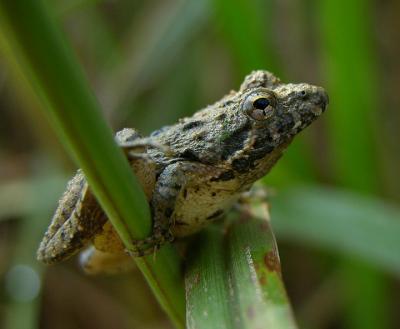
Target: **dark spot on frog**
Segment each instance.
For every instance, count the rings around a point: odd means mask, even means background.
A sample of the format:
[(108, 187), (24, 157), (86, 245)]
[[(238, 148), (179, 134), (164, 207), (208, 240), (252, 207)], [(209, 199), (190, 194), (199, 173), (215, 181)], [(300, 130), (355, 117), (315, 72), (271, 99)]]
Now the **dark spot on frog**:
[(268, 144), (263, 147), (251, 150), (249, 153), (248, 158), (249, 166), (250, 168), (254, 167), (254, 162), (262, 158), (266, 155), (272, 152), (272, 151), (276, 148), (271, 145), (268, 145)]
[(248, 170), (250, 169), (250, 163), (248, 158), (239, 158), (232, 161), (232, 165), (233, 169), (240, 173), (244, 173), (249, 171)]
[(215, 118), (218, 120), (224, 120), (226, 117), (226, 113), (222, 113), (220, 114)]
[(291, 130), (295, 124), (295, 122), (292, 116), (290, 115), (286, 115), (278, 125), (278, 133), (282, 133), (287, 132)]
[(211, 195), (213, 197), (217, 196), (216, 195), (216, 192), (212, 192)]
[(191, 121), (185, 124), (184, 125), (182, 129), (184, 131), (186, 131), (196, 127), (202, 126), (204, 123), (201, 121)]
[(155, 177), (157, 182), (158, 182), (160, 176), (162, 172), (162, 171), (158, 172), (157, 172)]
[(68, 217), (69, 217), (71, 213), (70, 209), (63, 209), (61, 213), (61, 215), (63, 218), (68, 219)]
[(169, 129), (172, 126), (165, 126), (155, 131), (150, 134), (151, 137), (157, 136), (163, 132)]
[(248, 135), (250, 128), (250, 123), (248, 122), (244, 125), (239, 129), (235, 131), (230, 134), (229, 133), (225, 136), (224, 137), (222, 141), (223, 142), (222, 149), (222, 160), (226, 160), (231, 156), (238, 151), (243, 149), (244, 148), (244, 144), (248, 136)]
[(130, 142), (134, 141), (140, 137), (140, 134), (136, 132), (134, 134), (125, 139), (125, 142)]
[(68, 237), (69, 243), (72, 245), (83, 245), (83, 241), (85, 241), (85, 236), (82, 234), (77, 232), (77, 233), (72, 236), (72, 238)]
[(222, 215), (224, 211), (220, 209), (221, 210), (218, 210), (216, 211), (206, 218), (207, 220), (211, 220), (216, 218)]
[(61, 240), (65, 241), (66, 239), (66, 232), (63, 230), (62, 229), (60, 234), (61, 236)]
[(234, 178), (235, 176), (233, 171), (231, 170), (224, 172), (217, 177), (215, 177), (211, 178), (210, 182), (217, 181), (228, 181)]
[(270, 146), (273, 142), (273, 139), (269, 132), (265, 132), (265, 134), (261, 134), (257, 136), (255, 141), (252, 147), (256, 149), (265, 147), (268, 143)]
[(183, 196), (186, 200), (187, 194), (187, 189), (184, 189), (183, 192)]
[(196, 154), (193, 150), (189, 149), (185, 149), (179, 156), (190, 161), (197, 161), (198, 163), (199, 159), (198, 156)]
[(226, 107), (233, 104), (234, 102), (231, 100), (227, 100), (229, 101), (225, 101), (223, 104), (223, 107)]

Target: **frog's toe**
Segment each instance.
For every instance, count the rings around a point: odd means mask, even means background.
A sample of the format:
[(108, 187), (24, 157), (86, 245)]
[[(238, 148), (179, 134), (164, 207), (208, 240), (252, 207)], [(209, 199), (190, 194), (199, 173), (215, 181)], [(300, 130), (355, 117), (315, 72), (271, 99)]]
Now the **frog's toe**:
[(150, 255), (156, 253), (160, 248), (163, 245), (174, 240), (174, 238), (170, 231), (165, 232), (161, 230), (156, 230), (153, 235), (149, 237), (142, 240), (134, 240), (132, 243), (133, 247), (131, 249), (127, 249), (127, 252), (133, 257), (141, 257)]

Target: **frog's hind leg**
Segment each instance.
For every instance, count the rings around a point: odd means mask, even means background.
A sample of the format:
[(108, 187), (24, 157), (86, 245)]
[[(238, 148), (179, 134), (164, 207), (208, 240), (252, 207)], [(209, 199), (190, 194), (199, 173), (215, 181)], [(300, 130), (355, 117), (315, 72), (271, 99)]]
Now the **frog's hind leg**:
[[(56, 263), (68, 258), (73, 255), (85, 246), (102, 230), (103, 226), (108, 219), (89, 188), (82, 171), (80, 169), (77, 174), (69, 182), (66, 191), (60, 200), (58, 207), (53, 217), (50, 225), (39, 247), (37, 255), (38, 259), (43, 262), (49, 264)], [(134, 129), (124, 129), (116, 134), (116, 140), (120, 147), (123, 148), (128, 157), (133, 154), (140, 158), (146, 157), (146, 148), (155, 146), (151, 144), (150, 140), (142, 138)], [(153, 189), (154, 184), (149, 174), (143, 174), (142, 180), (146, 195), (150, 196)], [(144, 166), (138, 161), (131, 161), (132, 168), (136, 171), (144, 171), (148, 170), (152, 173), (152, 166), (148, 165)]]
[(101, 251), (92, 246), (91, 246), (80, 254), (80, 264), (86, 274), (94, 275), (101, 274), (112, 274), (125, 273), (131, 271), (135, 268), (135, 264), (132, 258), (127, 254), (123, 252), (116, 253)]
[(68, 184), (67, 189), (60, 200), (58, 207), (52, 219), (52, 221), (39, 247), (37, 254), (38, 260), (48, 264), (56, 263), (68, 258), (73, 255), (86, 245), (90, 240), (102, 227), (107, 220), (106, 216), (97, 202), (94, 196), (89, 189), (87, 182), (81, 170), (78, 170), (77, 174), (72, 178)]

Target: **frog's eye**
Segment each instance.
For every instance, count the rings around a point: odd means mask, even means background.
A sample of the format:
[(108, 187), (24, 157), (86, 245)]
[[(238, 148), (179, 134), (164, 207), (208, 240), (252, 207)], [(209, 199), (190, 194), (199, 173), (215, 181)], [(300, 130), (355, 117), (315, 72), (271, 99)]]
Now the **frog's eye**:
[(244, 108), (248, 115), (254, 119), (258, 121), (266, 120), (272, 116), (274, 112), (274, 105), (275, 103), (272, 95), (262, 96), (258, 95), (257, 97), (248, 97), (244, 104)]

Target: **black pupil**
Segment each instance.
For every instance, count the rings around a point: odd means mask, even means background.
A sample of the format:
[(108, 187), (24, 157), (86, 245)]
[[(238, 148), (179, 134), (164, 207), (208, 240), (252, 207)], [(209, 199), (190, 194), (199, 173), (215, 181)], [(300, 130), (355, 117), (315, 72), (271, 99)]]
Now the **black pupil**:
[(253, 102), (254, 109), (255, 108), (260, 110), (264, 110), (270, 103), (268, 99), (266, 98), (259, 98)]

